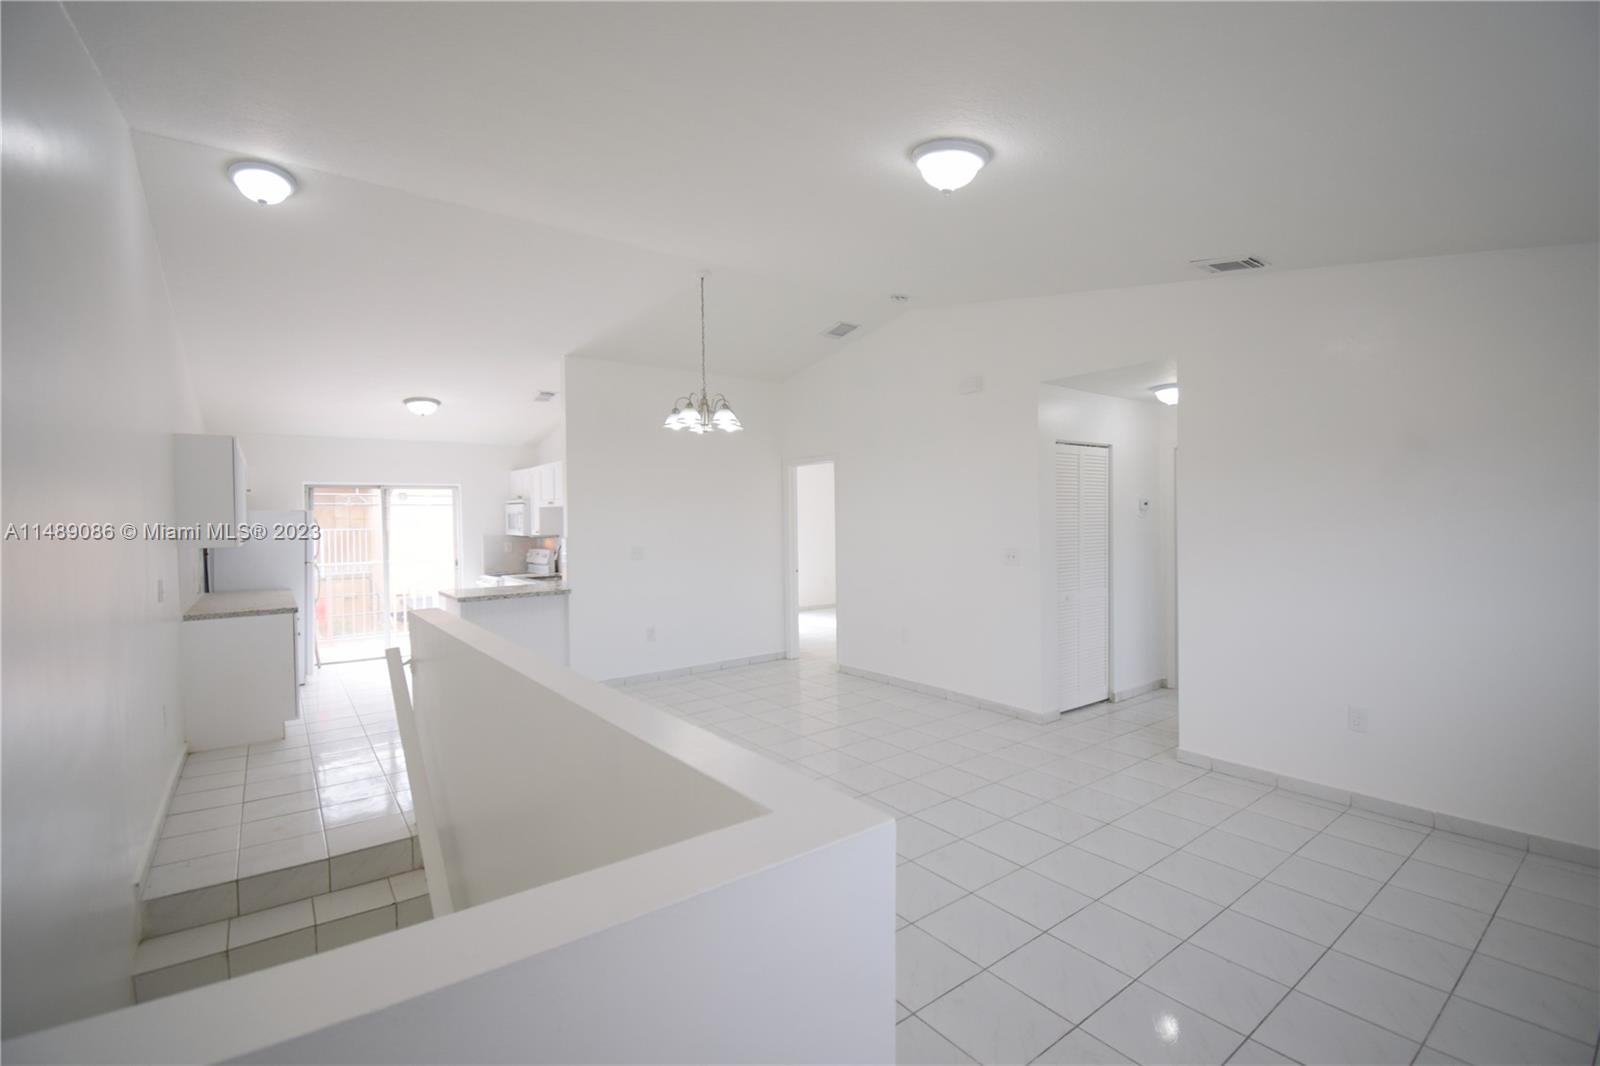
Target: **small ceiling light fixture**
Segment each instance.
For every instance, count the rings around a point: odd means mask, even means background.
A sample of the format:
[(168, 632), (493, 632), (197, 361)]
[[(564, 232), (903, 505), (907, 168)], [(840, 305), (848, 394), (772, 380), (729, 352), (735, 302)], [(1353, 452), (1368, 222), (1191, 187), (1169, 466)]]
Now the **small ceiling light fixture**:
[(228, 168), (229, 178), (240, 192), (248, 199), (262, 205), (276, 205), (287, 199), (296, 189), (296, 183), (291, 174), (282, 168), (266, 162), (251, 160), (236, 162)]
[(707, 388), (706, 359), (705, 274), (699, 278), (702, 387), (698, 393), (692, 392), (675, 400), (671, 413), (664, 422), (664, 428), (675, 431), (685, 429), (697, 434), (709, 433), (715, 428), (730, 433), (741, 431), (743, 426), (722, 394), (712, 396)]
[(415, 415), (422, 417), (430, 416), (437, 411), (441, 405), (441, 400), (429, 397), (418, 396), (406, 398), (403, 402), (406, 409)]
[(1153, 386), (1150, 390), (1158, 401), (1166, 405), (1177, 405), (1179, 401), (1179, 386), (1175, 382)]
[(992, 151), (981, 143), (967, 139), (945, 138), (926, 142), (914, 148), (910, 156), (926, 182), (934, 188), (946, 193), (965, 187), (992, 158)]

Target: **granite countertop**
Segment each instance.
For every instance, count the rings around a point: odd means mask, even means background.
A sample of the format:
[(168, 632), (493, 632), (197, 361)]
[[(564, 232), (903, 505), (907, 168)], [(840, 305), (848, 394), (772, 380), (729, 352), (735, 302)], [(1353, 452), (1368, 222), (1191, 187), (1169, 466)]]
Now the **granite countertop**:
[(184, 612), (183, 621), (256, 616), (297, 612), (298, 608), (292, 593), (286, 589), (270, 589), (211, 593), (201, 595)]
[(485, 586), (476, 586), (441, 590), (440, 595), (455, 602), (463, 603), (570, 594), (571, 590), (564, 577), (553, 577), (519, 580), (502, 578), (500, 584)]

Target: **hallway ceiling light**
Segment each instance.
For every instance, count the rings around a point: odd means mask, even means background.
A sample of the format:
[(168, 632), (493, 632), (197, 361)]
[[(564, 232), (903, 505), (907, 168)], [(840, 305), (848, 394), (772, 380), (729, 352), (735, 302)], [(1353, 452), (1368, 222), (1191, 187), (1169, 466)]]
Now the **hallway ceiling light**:
[(1168, 405), (1176, 405), (1179, 401), (1179, 387), (1177, 383), (1168, 383), (1152, 387), (1150, 390), (1161, 403)]
[(701, 367), (702, 373), (701, 390), (676, 399), (672, 410), (663, 424), (665, 428), (675, 431), (685, 429), (697, 434), (706, 433), (716, 429), (731, 433), (741, 431), (743, 427), (723, 395), (710, 395), (707, 385), (706, 364), (705, 274), (699, 278), (700, 298)]
[(975, 141), (964, 139), (946, 138), (925, 142), (912, 150), (912, 159), (926, 182), (934, 188), (946, 193), (965, 187), (993, 157), (989, 148)]
[(292, 175), (282, 168), (262, 161), (241, 161), (230, 165), (228, 172), (231, 181), (246, 198), (262, 205), (276, 205), (287, 199), (297, 188)]
[(424, 417), (435, 413), (441, 405), (441, 400), (429, 397), (416, 396), (404, 399), (403, 403), (407, 410), (415, 415)]

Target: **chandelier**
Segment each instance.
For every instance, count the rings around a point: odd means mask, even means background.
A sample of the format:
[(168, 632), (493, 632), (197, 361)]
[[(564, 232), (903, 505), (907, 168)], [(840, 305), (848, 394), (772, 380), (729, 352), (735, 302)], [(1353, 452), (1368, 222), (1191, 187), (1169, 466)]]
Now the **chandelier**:
[(705, 275), (699, 278), (700, 298), (700, 331), (702, 384), (698, 393), (692, 391), (674, 401), (673, 409), (663, 424), (665, 428), (675, 431), (686, 429), (693, 433), (701, 434), (717, 429), (730, 433), (742, 430), (741, 423), (722, 394), (711, 395), (706, 385), (706, 330), (705, 307)]

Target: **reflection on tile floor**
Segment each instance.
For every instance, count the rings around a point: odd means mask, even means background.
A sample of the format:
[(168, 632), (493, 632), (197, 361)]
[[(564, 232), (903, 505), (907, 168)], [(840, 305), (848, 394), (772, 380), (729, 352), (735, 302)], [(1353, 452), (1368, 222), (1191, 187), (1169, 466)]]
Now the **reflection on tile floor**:
[(144, 899), (155, 899), (332, 859), (332, 890), (405, 870), (415, 865), (409, 857), (401, 869), (365, 870), (378, 848), (399, 848), (414, 835), (410, 790), (385, 666), (381, 661), (324, 667), (301, 689), (301, 718), (287, 723), (285, 740), (190, 754), (182, 771), (145, 885)]
[[(806, 643), (801, 659), (630, 686), (627, 691), (898, 815), (898, 1049), (901, 1062), (1070, 1063), (1594, 1063), (1600, 1030), (1600, 913), (1595, 870), (1323, 802), (1175, 762), (1178, 700), (1174, 691), (1087, 709), (1043, 726), (835, 672), (825, 638)], [(831, 611), (811, 632), (831, 628)]]

